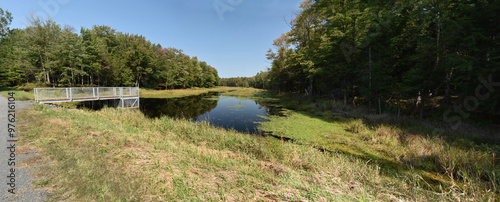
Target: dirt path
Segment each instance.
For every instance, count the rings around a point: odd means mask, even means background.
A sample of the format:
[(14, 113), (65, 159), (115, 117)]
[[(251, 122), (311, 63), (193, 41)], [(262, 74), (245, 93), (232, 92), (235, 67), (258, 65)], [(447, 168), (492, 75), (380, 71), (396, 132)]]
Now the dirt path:
[[(0, 201), (43, 201), (47, 198), (48, 194), (46, 191), (33, 189), (34, 185), (32, 183), (35, 179), (31, 174), (35, 171), (31, 168), (23, 166), (25, 159), (36, 156), (33, 154), (21, 154), (17, 151), (15, 151), (15, 167), (9, 166), (11, 154), (9, 147), (16, 142), (8, 142), (10, 139), (8, 129), (8, 100), (0, 94), (0, 169), (0, 177), (2, 178), (0, 186)], [(31, 102), (27, 101), (15, 101), (16, 112), (24, 108), (31, 108), (32, 106)], [(12, 175), (11, 168), (15, 168), (14, 176), (15, 184), (14, 194), (8, 192), (11, 186), (8, 183), (12, 180), (7, 176)], [(23, 117), (15, 117), (19, 119)], [(17, 150), (17, 145), (15, 145)]]

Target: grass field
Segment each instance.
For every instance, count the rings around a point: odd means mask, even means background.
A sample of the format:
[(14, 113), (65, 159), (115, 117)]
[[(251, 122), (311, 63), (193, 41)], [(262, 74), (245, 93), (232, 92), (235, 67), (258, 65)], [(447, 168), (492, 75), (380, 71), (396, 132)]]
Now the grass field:
[[(270, 137), (259, 137), (213, 128), (205, 124), (197, 124), (165, 117), (160, 119), (149, 119), (137, 110), (104, 109), (96, 112), (75, 110), (53, 109), (38, 104), (35, 109), (21, 112), (19, 116), (25, 121), (20, 130), (25, 131), (20, 139), (21, 151), (29, 148), (39, 150), (43, 155), (37, 159), (29, 160), (34, 164), (44, 165), (41, 173), (43, 182), (38, 185), (51, 189), (54, 194), (52, 200), (104, 201), (127, 200), (153, 201), (160, 200), (316, 200), (320, 201), (343, 200), (414, 200), (418, 201), (439, 200), (466, 200), (485, 201), (498, 199), (493, 190), (489, 191), (470, 178), (469, 184), (457, 183), (439, 187), (428, 186), (419, 174), (389, 174), (384, 169), (383, 164), (372, 163), (356, 156), (343, 153), (324, 153), (307, 144), (302, 145), (280, 141)], [(425, 149), (416, 149), (415, 154)]]

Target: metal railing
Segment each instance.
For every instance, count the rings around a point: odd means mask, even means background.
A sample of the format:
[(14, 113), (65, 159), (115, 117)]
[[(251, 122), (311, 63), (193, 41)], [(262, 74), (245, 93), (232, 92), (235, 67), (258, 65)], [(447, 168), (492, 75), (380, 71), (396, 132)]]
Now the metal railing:
[(71, 87), (69, 88), (34, 88), (35, 101), (39, 103), (69, 102), (74, 101), (106, 100), (107, 99), (121, 99), (122, 103), (121, 105), (124, 106), (125, 100), (133, 99), (137, 99), (136, 101), (138, 107), (139, 97), (139, 87)]

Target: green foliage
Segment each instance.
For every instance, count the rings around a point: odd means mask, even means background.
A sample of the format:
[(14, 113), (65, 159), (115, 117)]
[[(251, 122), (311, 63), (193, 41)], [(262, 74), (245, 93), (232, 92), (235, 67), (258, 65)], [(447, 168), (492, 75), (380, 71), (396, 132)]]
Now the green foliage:
[(13, 17), (12, 18), (12, 13), (6, 10), (4, 12), (4, 10), (0, 8), (0, 37), (3, 37), (7, 35), (9, 31), (8, 24), (9, 26), (12, 21)]
[(10, 30), (6, 27), (12, 18), (10, 13), (0, 10), (1, 31), (0, 50), (0, 76), (3, 85), (14, 86), (32, 82), (43, 83), (47, 86), (121, 86), (139, 86), (153, 88), (169, 88), (210, 87), (218, 85), (219, 79), (217, 70), (205, 62), (183, 54), (181, 50), (173, 48), (163, 48), (158, 44), (153, 44), (143, 36), (119, 32), (107, 26), (94, 26), (90, 29), (82, 28), (79, 35), (75, 33), (75, 29), (69, 26), (62, 27), (50, 19), (44, 21), (38, 18), (29, 19), (29, 26), (24, 29), (18, 29)]
[(248, 77), (235, 77), (231, 78), (221, 78), (220, 81), (220, 85), (222, 86), (239, 87), (249, 87), (251, 86), (252, 78)]
[(6, 98), (10, 97), (12, 92), (14, 93), (14, 98), (15, 96), (16, 101), (20, 101), (33, 100), (34, 98), (33, 92), (28, 92), (18, 89), (0, 85), (0, 95), (4, 96)]
[[(424, 109), (438, 106), (446, 108), (463, 103), (467, 97), (476, 95), (476, 88), (482, 84), (481, 79), (496, 82), (500, 81), (499, 38), (498, 16), (499, 1), (444, 1), (422, 0), (408, 2), (404, 1), (400, 2), (372, 0), (368, 1), (306, 0), (300, 6), (300, 12), (290, 23), (291, 30), (273, 42), (274, 52), (271, 48), (266, 55), (273, 65), (263, 76), (262, 72), (248, 80), (259, 81), (254, 87), (266, 88), (282, 92), (298, 92), (311, 96), (344, 99), (344, 105), (362, 96), (366, 103), (373, 107), (372, 103), (387, 104), (402, 109), (404, 113), (418, 113), (423, 116)], [(487, 100), (481, 101), (481, 107), (475, 112), (499, 115), (500, 109), (500, 95), (491, 93)], [(402, 108), (398, 103), (410, 101), (414, 102), (413, 107)]]

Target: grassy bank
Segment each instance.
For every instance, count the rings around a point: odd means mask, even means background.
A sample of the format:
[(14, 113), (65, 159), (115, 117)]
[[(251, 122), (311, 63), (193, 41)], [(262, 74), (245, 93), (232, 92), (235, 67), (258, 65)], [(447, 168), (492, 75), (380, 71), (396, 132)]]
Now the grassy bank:
[(236, 95), (243, 96), (250, 96), (254, 93), (263, 91), (263, 90), (252, 88), (230, 87), (218, 86), (220, 87), (206, 88), (194, 88), (184, 89), (162, 90), (145, 89), (141, 88), (140, 91), (140, 98), (174, 98), (188, 96), (193, 95), (197, 95), (210, 92), (216, 92), (227, 93), (234, 96)]
[[(40, 185), (54, 190), (53, 200), (102, 201), (128, 200), (151, 201), (166, 200), (170, 201), (185, 200), (311, 200), (315, 201), (352, 200), (386, 201), (391, 200), (425, 201), (430, 200), (453, 200), (494, 201), (499, 200), (499, 162), (498, 130), (488, 135), (488, 129), (469, 128), (463, 131), (445, 131), (439, 124), (403, 118), (399, 124), (389, 115), (369, 115), (358, 109), (350, 109), (328, 101), (306, 102), (308, 100), (278, 97), (272, 100), (281, 100), (284, 105), (301, 111), (285, 110), (286, 117), (271, 117), (269, 122), (263, 123), (261, 128), (275, 135), (293, 139), (293, 144), (270, 137), (260, 137), (214, 128), (206, 124), (195, 124), (188, 121), (169, 118), (149, 119), (138, 111), (129, 109), (121, 110), (106, 108), (100, 111), (89, 111), (53, 109), (37, 104), (34, 110), (21, 112), (20, 116), (26, 122), (21, 126), (22, 136), (20, 140), (23, 149), (37, 149), (43, 153), (42, 157), (29, 161), (42, 166)], [(141, 96), (160, 97), (178, 97), (216, 91), (228, 96), (265, 97), (265, 91), (251, 88), (218, 87), (210, 89), (196, 89), (157, 91), (141, 89)], [(443, 131), (436, 134), (436, 129)]]
[(22, 150), (30, 148), (39, 150), (43, 155), (38, 159), (32, 159), (30, 163), (43, 165), (41, 186), (52, 189), (53, 193), (52, 200), (76, 200), (80, 201), (95, 200), (111, 201), (120, 200), (239, 200), (316, 200), (320, 201), (343, 200), (419, 200), (453, 200), (462, 199), (484, 200), (493, 199), (494, 195), (490, 192), (482, 191), (474, 192), (458, 187), (444, 187), (440, 190), (427, 189), (418, 175), (389, 176), (381, 171), (381, 167), (356, 157), (338, 153), (329, 154), (321, 152), (311, 146), (288, 143), (271, 138), (259, 137), (213, 128), (205, 124), (197, 124), (165, 117), (160, 119), (147, 119), (139, 111), (107, 109), (95, 112), (75, 110), (53, 109), (38, 105), (34, 109), (22, 112), (19, 116), (26, 122), (21, 127), (20, 142)]
[(29, 92), (24, 91), (16, 88), (0, 85), (0, 94), (7, 98), (7, 97), (11, 97), (8, 94), (8, 93), (13, 92), (15, 93), (16, 100), (21, 101), (34, 100), (34, 96), (33, 91)]
[(300, 110), (298, 111), (285, 110), (286, 116), (271, 116), (269, 122), (262, 123), (261, 130), (272, 132), (274, 135), (290, 139), (297, 144), (306, 145), (366, 160), (370, 164), (379, 166), (384, 175), (397, 179), (413, 176), (422, 179), (417, 183), (426, 189), (441, 192), (455, 192), (473, 196), (479, 193), (498, 198), (500, 191), (500, 161), (498, 157), (500, 153), (500, 130), (494, 126), (476, 126), (464, 123), (462, 128), (458, 130), (450, 130), (446, 124), (438, 121), (426, 120), (417, 120), (403, 116), (399, 122), (395, 116), (388, 114), (376, 115), (368, 113), (366, 109), (347, 107), (334, 101), (320, 100), (312, 102), (292, 96), (278, 96), (284, 106)]

